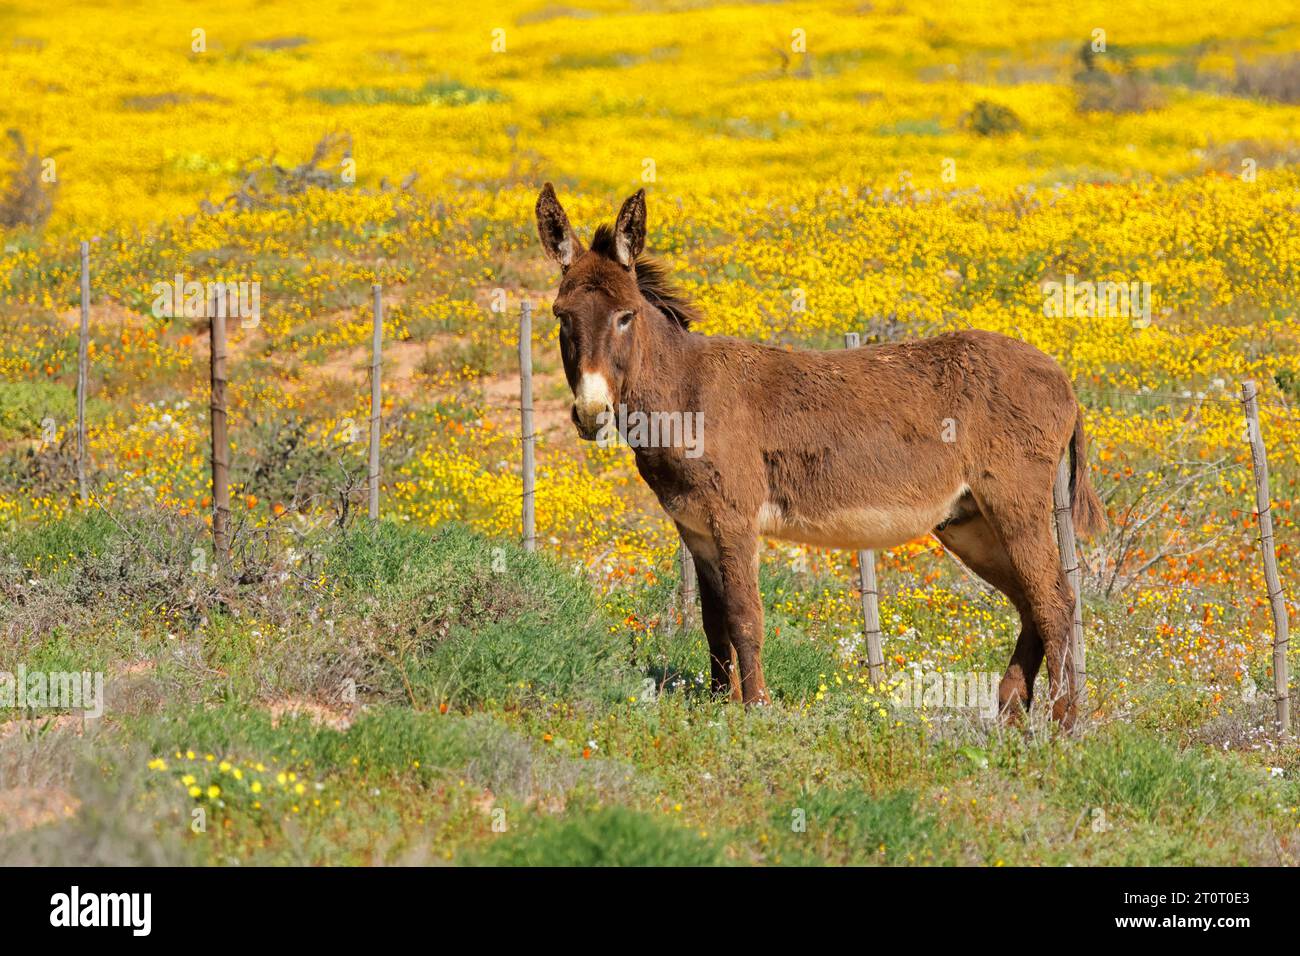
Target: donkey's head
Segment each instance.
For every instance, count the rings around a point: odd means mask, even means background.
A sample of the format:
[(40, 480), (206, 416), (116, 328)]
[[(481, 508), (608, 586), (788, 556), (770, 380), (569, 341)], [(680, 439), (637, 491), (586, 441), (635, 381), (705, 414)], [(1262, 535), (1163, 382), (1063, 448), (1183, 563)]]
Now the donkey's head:
[[(550, 183), (546, 183), (535, 208), (540, 238), (546, 254), (560, 265), (563, 274), (552, 310), (560, 322), (560, 346), (566, 376), (575, 398), (570, 415), (581, 437), (591, 441), (597, 435), (601, 413), (613, 413), (630, 371), (635, 368), (644, 347), (644, 325), (654, 304), (648, 301), (638, 283), (638, 258), (644, 247), (646, 232), (646, 209), (644, 189), (624, 201), (613, 228), (602, 226), (596, 232), (590, 248), (583, 247)], [(647, 267), (656, 277), (663, 275), (653, 263)]]

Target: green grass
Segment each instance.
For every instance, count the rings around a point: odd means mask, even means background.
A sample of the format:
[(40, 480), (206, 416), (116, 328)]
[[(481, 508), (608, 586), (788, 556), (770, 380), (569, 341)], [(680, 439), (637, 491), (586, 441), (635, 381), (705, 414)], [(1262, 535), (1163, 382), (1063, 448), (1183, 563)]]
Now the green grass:
[(1251, 799), (1255, 783), (1234, 767), (1196, 750), (1185, 750), (1145, 732), (1123, 732), (1110, 728), (1070, 755), (1060, 769), (1060, 783), (1054, 798), (1065, 804), (1106, 808), (1112, 815), (1145, 823), (1155, 822), (1174, 823), (1179, 821), (1201, 823), (1230, 813), (1233, 808)]
[(60, 428), (65, 428), (76, 419), (76, 396), (74, 391), (66, 386), (51, 382), (0, 382), (0, 441), (10, 441), (20, 438), (37, 438), (41, 436), (44, 421), (50, 419)]
[(817, 863), (830, 862), (853, 865), (934, 862), (932, 846), (937, 837), (934, 818), (918, 806), (916, 794), (909, 791), (899, 791), (876, 797), (862, 791), (843, 791), (827, 789), (809, 793), (795, 807), (776, 809), (772, 816), (772, 832), (782, 835), (777, 845), (785, 851), (784, 863)]
[(342, 600), (370, 607), (374, 625), (395, 635), (391, 662), (416, 702), (470, 706), (511, 700), (568, 697), (615, 699), (629, 694), (637, 685), (624, 645), (611, 632), (611, 621), (599, 609), (591, 586), (548, 558), (525, 552), (513, 543), (489, 541), (459, 526), (445, 526), (430, 534), (383, 523), (375, 530), (365, 529), (340, 539), (327, 556), (326, 573), (339, 581)]
[(539, 820), (519, 835), (505, 835), (470, 856), (468, 862), (475, 865), (535, 866), (719, 866), (727, 862), (724, 850), (719, 844), (656, 817), (619, 807), (613, 807), (585, 814)]
[[(36, 569), (39, 562), (57, 559), (60, 563), (60, 580), (64, 581), (74, 573), (76, 564), (87, 564), (94, 561), (107, 550), (119, 529), (110, 516), (101, 511), (91, 510), (74, 517), (66, 517), (25, 527), (18, 533), (8, 535), (0, 549), (0, 556), (10, 562), (13, 570)], [(75, 556), (75, 563), (69, 563), (68, 559)]]
[[(1295, 757), (1195, 742), (1238, 738), (1242, 727), (1211, 724), (1174, 689), (1148, 688), (1144, 717), (1093, 727), (1083, 739), (1060, 738), (1036, 722), (1026, 732), (881, 709), (835, 684), (837, 635), (802, 615), (827, 583), (770, 561), (762, 570), (770, 629), (765, 654), (773, 705), (751, 710), (709, 697), (703, 686), (707, 657), (699, 627), (652, 626), (635, 644), (618, 624), (626, 611), (648, 620), (671, 599), (671, 574), (643, 589), (620, 592), (613, 607), (558, 562), (448, 524), (434, 531), (389, 525), (319, 532), (294, 543), (311, 572), (282, 578), (283, 548), (251, 538), (225, 575), (196, 575), (190, 568), (190, 536), (202, 528), (158, 516), (92, 513), (12, 535), (4, 544), (0, 608), (9, 636), (0, 647), (0, 669), (101, 670), (106, 673), (106, 716), (86, 727), (47, 724), (0, 735), (0, 779), (76, 806), (73, 815), (0, 835), (0, 862), (279, 864), (458, 863), (476, 865), (1138, 865), (1296, 862), (1299, 851)], [(274, 709), (285, 700), (308, 701), (341, 720), (337, 728)], [(666, 693), (641, 693), (645, 678), (666, 682)]]
[(497, 91), (469, 86), (450, 80), (443, 79), (438, 81), (428, 81), (418, 87), (378, 87), (372, 86), (343, 88), (321, 88), (310, 90), (307, 95), (321, 102), (333, 106), (346, 105), (461, 106), (479, 103), (493, 103), (502, 101), (506, 98)]

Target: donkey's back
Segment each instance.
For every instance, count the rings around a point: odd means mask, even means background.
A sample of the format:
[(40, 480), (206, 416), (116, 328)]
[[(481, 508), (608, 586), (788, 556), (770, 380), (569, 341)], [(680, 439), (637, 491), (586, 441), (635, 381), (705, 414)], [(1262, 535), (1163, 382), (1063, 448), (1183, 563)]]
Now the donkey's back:
[(986, 474), (1023, 475), (1030, 464), (1053, 466), (1071, 443), (1078, 412), (1069, 380), (1053, 359), (1027, 344), (990, 332), (962, 331), (924, 340), (841, 351), (788, 351), (734, 339), (702, 338), (703, 359), (696, 365), (708, 376), (699, 389), (699, 405), (704, 417), (706, 458), (721, 455), (722, 467), (714, 471), (729, 496), (754, 509), (762, 533), (811, 545), (859, 549), (891, 547), (921, 536), (972, 509), (972, 491)]

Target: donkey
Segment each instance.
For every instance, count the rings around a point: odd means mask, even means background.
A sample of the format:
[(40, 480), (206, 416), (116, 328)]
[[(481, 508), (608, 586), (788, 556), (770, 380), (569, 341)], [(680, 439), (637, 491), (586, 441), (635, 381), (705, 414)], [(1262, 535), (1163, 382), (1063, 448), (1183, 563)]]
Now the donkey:
[(1056, 361), (1022, 341), (974, 329), (917, 341), (840, 351), (789, 351), (754, 342), (690, 331), (700, 314), (657, 260), (644, 255), (647, 213), (644, 189), (624, 201), (613, 226), (601, 225), (584, 247), (548, 182), (535, 205), (541, 245), (562, 272), (552, 311), (559, 320), (562, 363), (574, 397), (570, 416), (580, 438), (594, 441), (612, 421), (661, 413), (699, 413), (703, 428), (702, 452), (632, 442), (638, 472), (653, 491), (695, 559), (713, 691), (751, 704), (768, 702), (762, 664), (763, 612), (758, 585), (758, 546), (761, 535), (827, 548), (882, 550), (933, 533), (946, 548), (1012, 602), (1023, 625), (997, 697), (1003, 718), (1016, 722), (1029, 708), (1037, 673), (1046, 655), (1054, 720), (1067, 730), (1075, 720), (1074, 676), (1069, 654), (1074, 598), (1061, 564), (1052, 526), (1053, 486), (1061, 456), (1069, 451), (1071, 512), (1081, 534), (1104, 526), (1103, 508), (1089, 480), (1082, 414), (1069, 379)]

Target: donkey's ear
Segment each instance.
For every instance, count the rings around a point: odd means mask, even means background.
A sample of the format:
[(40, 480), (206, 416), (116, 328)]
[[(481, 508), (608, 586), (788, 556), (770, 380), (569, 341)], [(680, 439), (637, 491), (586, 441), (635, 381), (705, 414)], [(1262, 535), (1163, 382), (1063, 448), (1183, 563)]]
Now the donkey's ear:
[(539, 236), (544, 250), (548, 257), (560, 264), (566, 270), (583, 251), (581, 243), (570, 224), (567, 216), (557, 198), (551, 183), (546, 182), (540, 194), (536, 206), (536, 213)]
[(624, 202), (617, 217), (615, 227), (615, 252), (617, 260), (626, 268), (631, 268), (642, 251), (645, 243), (647, 214), (644, 189), (640, 189)]

